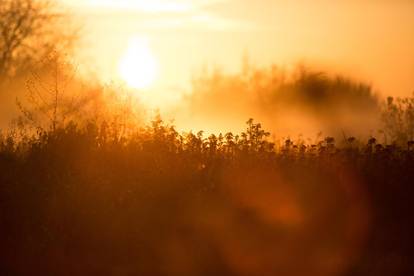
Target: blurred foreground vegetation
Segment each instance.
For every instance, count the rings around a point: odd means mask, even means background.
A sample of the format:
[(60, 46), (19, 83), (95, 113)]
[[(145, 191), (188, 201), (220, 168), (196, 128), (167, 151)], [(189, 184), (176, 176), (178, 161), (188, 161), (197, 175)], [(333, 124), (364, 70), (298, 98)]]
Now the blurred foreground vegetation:
[(74, 123), (48, 129), (38, 129), (36, 134), (4, 133), (0, 139), (0, 263), (1, 275), (408, 275), (412, 269), (413, 220), (412, 214), (414, 142), (379, 144), (375, 138), (363, 142), (349, 136), (337, 141), (331, 136), (311, 144), (289, 140), (275, 144), (260, 125), (249, 119), (246, 130), (238, 135), (230, 133), (205, 137), (202, 133), (180, 133), (157, 117), (147, 127), (137, 127), (126, 132), (116, 123), (88, 123), (81, 126)]

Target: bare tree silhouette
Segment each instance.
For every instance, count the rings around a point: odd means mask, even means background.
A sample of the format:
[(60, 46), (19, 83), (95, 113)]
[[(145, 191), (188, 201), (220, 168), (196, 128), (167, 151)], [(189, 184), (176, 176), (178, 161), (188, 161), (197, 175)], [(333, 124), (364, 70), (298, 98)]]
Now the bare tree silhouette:
[(54, 3), (48, 0), (2, 0), (0, 3), (0, 77), (13, 76), (35, 65), (37, 61), (41, 60), (53, 51), (69, 51), (72, 47), (76, 37), (77, 32), (75, 28), (68, 28), (67, 19), (67, 15), (59, 10)]

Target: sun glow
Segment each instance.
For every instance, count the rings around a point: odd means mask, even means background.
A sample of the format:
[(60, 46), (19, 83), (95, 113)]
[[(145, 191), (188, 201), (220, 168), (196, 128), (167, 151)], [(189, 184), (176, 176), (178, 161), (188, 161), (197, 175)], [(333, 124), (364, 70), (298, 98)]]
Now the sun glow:
[(129, 43), (128, 47), (124, 55), (121, 59), (119, 65), (119, 73), (121, 78), (126, 82), (128, 86), (138, 89), (142, 89), (147, 88), (153, 84), (157, 77), (158, 69), (158, 65), (156, 59), (153, 54), (151, 50), (147, 39), (140, 37), (134, 37)]
[(191, 2), (185, 1), (179, 1), (157, 0), (150, 0), (152, 1), (144, 0), (89, 0), (86, 4), (93, 6), (98, 6), (113, 9), (113, 8), (144, 11), (145, 12), (185, 12), (190, 10), (192, 6)]

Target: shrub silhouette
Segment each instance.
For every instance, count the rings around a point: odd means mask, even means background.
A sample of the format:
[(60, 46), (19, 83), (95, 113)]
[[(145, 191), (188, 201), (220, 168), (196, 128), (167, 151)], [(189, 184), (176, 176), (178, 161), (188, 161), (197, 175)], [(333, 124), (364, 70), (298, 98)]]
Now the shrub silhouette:
[(181, 134), (157, 117), (148, 126), (135, 129), (133, 133), (123, 134), (111, 129), (111, 123), (77, 125), (73, 122), (55, 129), (39, 130), (38, 134), (24, 138), (5, 133), (0, 137), (0, 194), (1, 268), (4, 275), (81, 275), (100, 274), (121, 275), (301, 275), (366, 275), (372, 273), (379, 275), (407, 275), (412, 267), (410, 260), (413, 225), (411, 214), (413, 148), (394, 145), (380, 145), (373, 137), (365, 144), (352, 137), (342, 143), (330, 136), (313, 145), (287, 140), (281, 145), (273, 143), (261, 125), (250, 119), (245, 132), (204, 136), (203, 132)]
[(382, 118), (384, 125), (384, 133), (386, 137), (395, 143), (406, 144), (414, 139), (414, 97), (400, 98), (395, 99), (392, 97), (388, 97), (384, 108), (382, 112)]
[(275, 66), (258, 69), (248, 65), (241, 73), (228, 74), (218, 71), (204, 72), (194, 79), (191, 93), (185, 98), (192, 117), (186, 120), (209, 123), (214, 123), (222, 128), (229, 128), (239, 124), (241, 120), (249, 116), (253, 116), (258, 119), (274, 132), (281, 133), (285, 135), (297, 134), (318, 129), (322, 130), (330, 135), (336, 135), (338, 125), (354, 133), (366, 133), (366, 126), (370, 124), (375, 130), (379, 112), (379, 100), (373, 88), (368, 84), (342, 76), (300, 66), (290, 71)]

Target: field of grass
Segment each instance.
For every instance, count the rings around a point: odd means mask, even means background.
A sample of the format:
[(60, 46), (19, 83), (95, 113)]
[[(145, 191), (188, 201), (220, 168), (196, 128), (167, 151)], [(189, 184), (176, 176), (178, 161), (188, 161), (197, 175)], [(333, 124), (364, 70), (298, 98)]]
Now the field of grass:
[(248, 121), (246, 131), (237, 135), (230, 133), (206, 137), (201, 133), (180, 133), (157, 118), (148, 126), (124, 133), (115, 125), (90, 123), (81, 127), (71, 123), (53, 130), (40, 130), (34, 135), (3, 134), (0, 141), (0, 275), (351, 275), (409, 275), (412, 269), (414, 223), (412, 217), (414, 143), (381, 145), (373, 137), (368, 141), (360, 141), (350, 136), (339, 141), (327, 136), (311, 146), (300, 141), (285, 140), (282, 144), (273, 144), (268, 133), (252, 120)]

